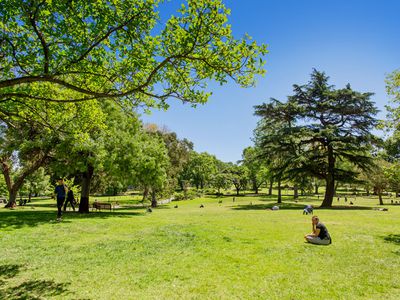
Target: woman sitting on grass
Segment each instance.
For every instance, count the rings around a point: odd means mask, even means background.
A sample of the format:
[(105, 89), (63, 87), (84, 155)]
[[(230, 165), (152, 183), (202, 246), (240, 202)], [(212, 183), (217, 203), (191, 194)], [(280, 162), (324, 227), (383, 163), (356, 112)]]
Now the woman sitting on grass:
[(326, 245), (331, 244), (331, 238), (325, 225), (324, 224), (319, 222), (319, 218), (317, 216), (313, 216), (312, 219), (312, 225), (313, 231), (311, 234), (307, 234), (305, 237), (306, 241), (313, 244)]

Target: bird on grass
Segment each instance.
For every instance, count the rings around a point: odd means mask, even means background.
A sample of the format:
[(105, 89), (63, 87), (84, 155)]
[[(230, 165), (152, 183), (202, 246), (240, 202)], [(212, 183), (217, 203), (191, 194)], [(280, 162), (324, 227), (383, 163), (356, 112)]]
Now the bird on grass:
[(202, 204), (201, 203), (200, 208), (204, 208), (204, 205)]
[(151, 213), (152, 211), (152, 210), (149, 206), (147, 209), (147, 212)]
[(175, 205), (174, 208), (178, 208), (178, 205)]

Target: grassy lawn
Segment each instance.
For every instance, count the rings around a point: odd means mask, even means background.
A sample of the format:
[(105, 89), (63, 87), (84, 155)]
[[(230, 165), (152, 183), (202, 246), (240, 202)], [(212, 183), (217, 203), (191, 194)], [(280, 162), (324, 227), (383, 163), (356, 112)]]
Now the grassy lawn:
[(385, 212), (361, 208), (376, 206), (377, 198), (357, 198), (354, 204), (361, 207), (350, 209), (318, 209), (314, 211), (327, 226), (333, 238), (333, 244), (329, 246), (317, 246), (304, 243), (303, 235), (311, 231), (310, 216), (302, 216), (303, 203), (319, 204), (316, 198), (301, 199), (298, 203), (286, 199), (278, 212), (265, 209), (274, 205), (274, 200), (267, 197), (237, 197), (234, 203), (231, 197), (222, 198), (222, 204), (217, 197), (170, 203), (147, 214), (144, 208), (134, 206), (139, 197), (134, 199), (120, 198), (121, 208), (112, 212), (95, 212), (85, 215), (68, 212), (61, 223), (55, 222), (56, 216), (54, 201), (45, 200), (12, 210), (0, 208), (0, 299), (250, 299), (400, 299), (400, 206), (388, 205), (389, 211)]

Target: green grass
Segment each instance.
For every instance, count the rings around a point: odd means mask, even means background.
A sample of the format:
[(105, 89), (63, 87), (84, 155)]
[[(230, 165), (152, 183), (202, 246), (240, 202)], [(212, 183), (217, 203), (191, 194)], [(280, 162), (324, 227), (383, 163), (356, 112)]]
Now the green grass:
[(315, 197), (301, 199), (297, 204), (287, 198), (279, 211), (265, 210), (274, 205), (274, 199), (264, 196), (236, 197), (234, 204), (231, 197), (222, 198), (222, 203), (218, 204), (219, 198), (210, 198), (172, 203), (147, 214), (144, 208), (133, 206), (140, 198), (123, 198), (122, 204), (127, 206), (113, 212), (95, 212), (85, 215), (70, 212), (65, 214), (63, 222), (57, 224), (54, 201), (50, 200), (34, 201), (30, 206), (20, 207), (14, 210), (0, 209), (0, 299), (260, 299), (400, 299), (400, 206), (388, 205), (389, 212), (376, 211), (362, 208), (376, 206), (379, 201), (375, 198), (357, 198), (355, 204), (360, 208), (348, 209), (316, 209), (316, 213), (327, 226), (333, 238), (333, 244), (329, 246), (315, 246), (303, 242), (303, 236), (310, 231), (310, 216), (302, 216), (303, 203), (320, 204)]

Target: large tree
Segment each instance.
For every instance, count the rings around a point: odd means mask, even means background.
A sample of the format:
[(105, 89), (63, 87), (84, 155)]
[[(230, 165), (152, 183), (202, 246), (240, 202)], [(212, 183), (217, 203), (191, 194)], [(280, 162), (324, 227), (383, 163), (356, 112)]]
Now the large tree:
[(242, 157), (242, 162), (243, 166), (247, 169), (247, 173), (249, 178), (249, 180), (255, 193), (258, 194), (260, 186), (265, 183), (270, 177), (270, 172), (266, 166), (267, 164), (266, 160), (261, 158), (261, 154), (259, 149), (255, 147), (248, 147), (243, 150)]
[[(288, 102), (280, 105), (283, 109), (287, 112), (292, 124), (280, 128), (273, 136), (278, 137), (273, 140), (269, 139), (269, 144), (275, 144), (275, 150), (282, 149), (287, 154), (283, 164), (290, 173), (305, 176), (314, 176), (326, 180), (326, 191), (322, 206), (331, 207), (335, 191), (335, 181), (340, 180), (348, 180), (357, 176), (357, 172), (349, 169), (342, 169), (338, 167), (338, 160), (347, 161), (361, 169), (368, 169), (373, 163), (370, 155), (371, 145), (375, 140), (371, 132), (377, 122), (375, 118), (377, 110), (370, 98), (373, 93), (361, 93), (352, 90), (349, 84), (344, 88), (337, 89), (327, 83), (329, 78), (323, 73), (314, 70), (308, 83), (304, 85), (294, 85), (294, 94), (288, 97)], [(282, 112), (277, 109), (271, 109), (275, 114), (267, 115), (268, 103), (257, 108), (256, 112), (266, 120), (270, 121)], [(277, 104), (275, 108), (280, 108)]]
[(20, 0), (2, 0), (0, 4), (0, 101), (28, 99), (50, 101), (79, 101), (112, 98), (124, 105), (168, 106), (165, 101), (170, 97), (194, 104), (206, 102), (210, 94), (203, 89), (210, 78), (222, 84), (230, 79), (243, 86), (252, 86), (255, 74), (264, 74), (262, 55), (267, 54), (266, 45), (258, 45), (247, 36), (240, 39), (234, 38), (227, 20), (230, 11), (218, 0), (189, 0), (184, 2), (179, 10), (167, 20), (160, 22), (160, 12), (164, 4), (162, 0), (71, 1)]
[(0, 113), (0, 123), (1, 127), (0, 134), (0, 165), (7, 187), (9, 195), (9, 201), (7, 206), (12, 207), (15, 203), (16, 195), (26, 179), (41, 167), (47, 165), (54, 157), (57, 152), (63, 151), (68, 152), (71, 146), (66, 137), (73, 137), (77, 141), (83, 142), (87, 140), (86, 132), (95, 127), (102, 121), (102, 116), (98, 112), (96, 103), (92, 101), (81, 103), (69, 103), (65, 104), (55, 103), (46, 103), (29, 100), (23, 103), (19, 101), (10, 101), (2, 104), (7, 106), (9, 115)]

